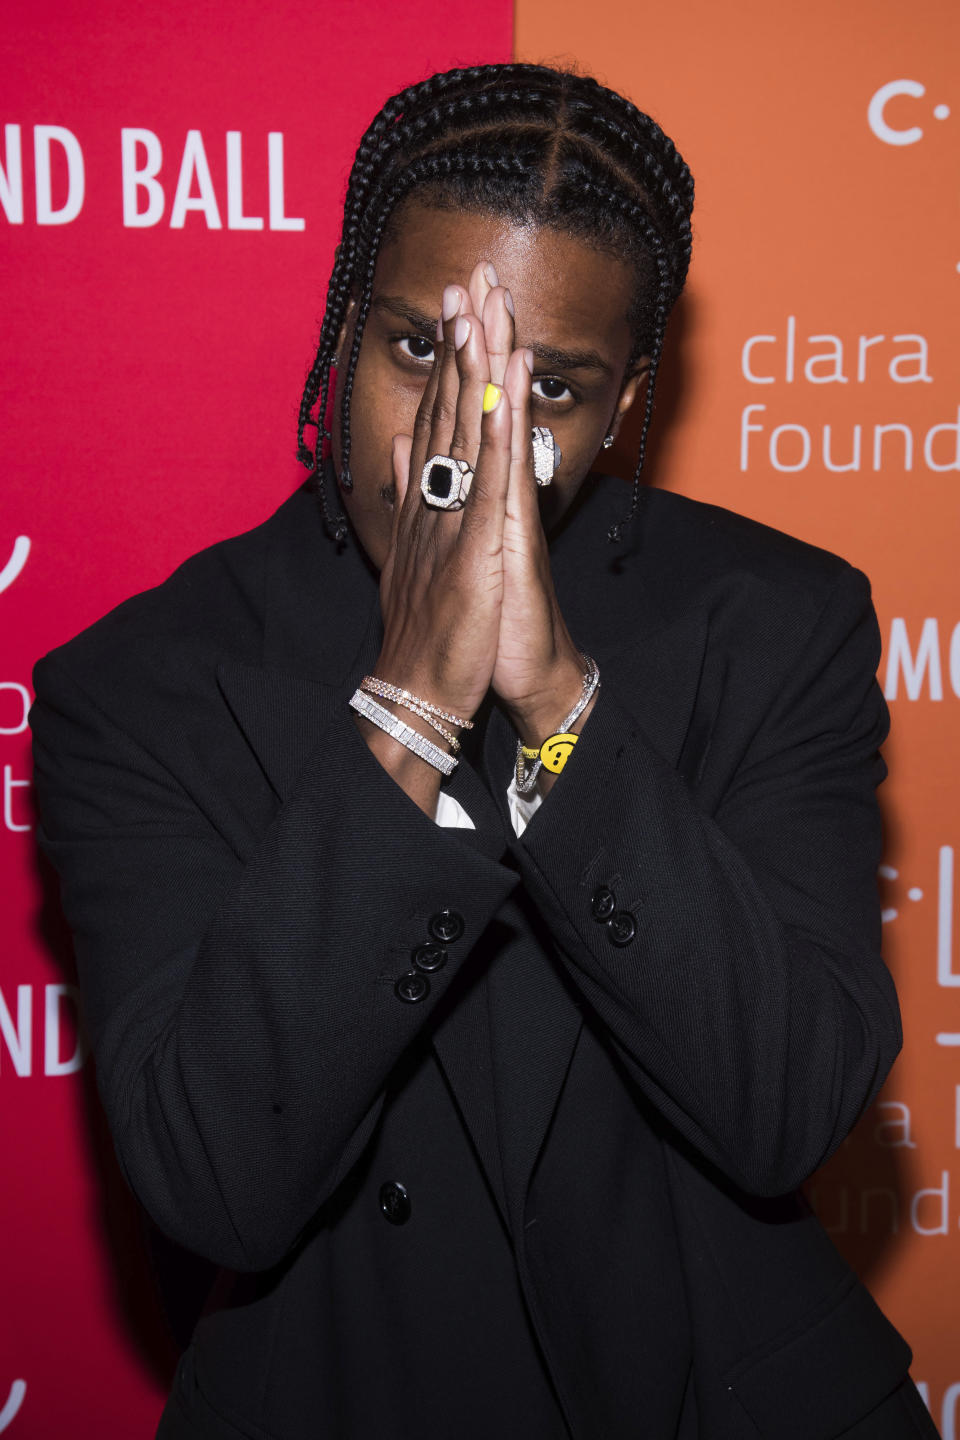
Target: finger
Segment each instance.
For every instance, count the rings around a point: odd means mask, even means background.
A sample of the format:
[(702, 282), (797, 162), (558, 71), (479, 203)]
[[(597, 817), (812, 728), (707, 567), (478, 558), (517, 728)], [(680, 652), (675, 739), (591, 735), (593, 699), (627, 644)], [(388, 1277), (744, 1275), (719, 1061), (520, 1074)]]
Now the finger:
[[(435, 455), (450, 456), (456, 421), (460, 389), (460, 377), (457, 365), (457, 339), (463, 345), (476, 330), (476, 320), (472, 323), (464, 311), (470, 305), (465, 286), (449, 285), (443, 291), (438, 332), (443, 338), (438, 372), (429, 417), (424, 414), (424, 405), (418, 413), (414, 439), (412, 481), (418, 483), (425, 464)], [(432, 539), (443, 548), (443, 538), (451, 541), (459, 527), (458, 511), (421, 506), (428, 514), (411, 513), (410, 524), (419, 536)]]
[(400, 573), (409, 576), (411, 568), (426, 578), (427, 568), (424, 564), (425, 546), (429, 548), (433, 533), (436, 528), (436, 513), (424, 505), (420, 485), (420, 470), (415, 471), (411, 465), (412, 438), (403, 434), (393, 436), (392, 463), (396, 494), (390, 555), (394, 563), (391, 573), (398, 567)]
[(496, 269), (490, 261), (480, 261), (475, 267), (470, 277), (468, 285), (471, 307), (475, 315), (482, 317), (484, 304), (490, 291), (500, 284)]
[(392, 437), (391, 464), (395, 495), (393, 509), (390, 547), (381, 575), (381, 597), (388, 595), (395, 573), (403, 574), (407, 571), (415, 527), (415, 512), (419, 507), (419, 494), (418, 477), (412, 474), (411, 465), (412, 437), (400, 434)]
[(442, 330), (438, 324), (438, 338), (434, 361), (414, 419), (410, 474), (418, 478), (427, 457), (432, 421), (433, 406), (438, 387), (443, 354), (443, 345)]
[(392, 438), (391, 464), (393, 479), (394, 497), (392, 515), (390, 545), (380, 575), (381, 606), (384, 611), (388, 602), (397, 561), (401, 513), (408, 485), (410, 451), (413, 438), (399, 433)]
[(401, 528), (431, 529), (436, 523), (437, 512), (431, 511), (424, 517), (419, 494), (419, 482), (426, 460), (436, 453), (447, 453), (437, 432), (438, 423), (445, 414), (449, 416), (448, 430), (452, 433), (455, 414), (458, 383), (454, 338), (455, 320), (467, 294), (461, 286), (447, 286), (443, 293), (437, 331), (437, 348), (434, 363), (415, 418), (409, 473), (415, 494), (408, 494), (401, 519)]
[(468, 503), (463, 511), (458, 543), (462, 552), (478, 546), (486, 555), (498, 554), (502, 546), (507, 494), (509, 484), (512, 425), (511, 405), (506, 394), (497, 387), (494, 406), (482, 413), (479, 452)]
[(491, 290), (484, 303), (482, 315), (486, 347), (489, 360), (491, 381), (499, 385), (503, 384), (509, 359), (514, 347), (514, 326), (513, 301), (509, 291), (501, 286)]
[(486, 389), (491, 378), (482, 325), (477, 314), (468, 311), (457, 316), (454, 329), (456, 360), (459, 383), (455, 423), (450, 442), (449, 454), (475, 467), (478, 457), (481, 435), (481, 420)]
[(443, 290), (441, 316), (443, 347), (437, 385), (432, 408), (427, 454), (448, 454), (455, 424), (460, 381), (457, 365), (457, 334), (462, 342), (472, 331), (473, 327), (464, 312), (469, 309), (469, 297), (465, 288), (459, 285), (449, 285)]
[[(484, 392), (489, 376), (482, 322), (470, 309), (470, 296), (463, 287), (455, 285), (446, 287), (443, 295), (441, 321), (444, 338), (444, 350), (434, 402), (427, 456), (442, 455), (464, 460), (473, 468), (477, 460), (480, 443), (480, 424)], [(452, 541), (459, 530), (461, 511), (439, 511), (441, 528), (445, 539)]]
[(537, 487), (533, 466), (531, 411), (531, 395), (533, 356), (529, 349), (518, 349), (513, 352), (508, 363), (505, 377), (504, 390), (511, 407), (511, 456), (506, 510), (511, 519), (524, 524), (540, 523)]
[(393, 530), (391, 544), (395, 546), (397, 532), (399, 528), (401, 511), (406, 503), (408, 494), (411, 489), (410, 480), (410, 465), (413, 442), (412, 437), (404, 434), (398, 434), (393, 437), (392, 446), (392, 468), (395, 494), (393, 510)]

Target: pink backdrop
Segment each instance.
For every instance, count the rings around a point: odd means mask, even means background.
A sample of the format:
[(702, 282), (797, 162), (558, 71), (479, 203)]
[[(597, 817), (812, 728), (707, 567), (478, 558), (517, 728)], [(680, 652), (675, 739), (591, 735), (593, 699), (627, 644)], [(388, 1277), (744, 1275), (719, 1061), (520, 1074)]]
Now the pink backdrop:
[[(0, 45), (4, 98), (0, 142), (4, 290), (2, 394), (6, 439), (0, 535), (0, 760), (5, 788), (0, 860), (3, 943), (0, 952), (0, 1276), (0, 1428), (21, 1440), (152, 1435), (173, 1358), (149, 1286), (136, 1220), (97, 1110), (89, 1061), (77, 1068), (69, 954), (35, 859), (24, 712), (34, 660), (128, 595), (164, 578), (188, 553), (263, 520), (304, 476), (294, 459), (297, 405), (319, 325), (340, 206), (356, 141), (375, 109), (398, 87), (457, 62), (510, 58), (512, 10), (504, 0), (477, 7), (460, 0), (409, 0), (402, 6), (342, 2), (332, 6), (174, 0), (135, 9), (55, 0), (46, 6), (7, 7)], [(126, 157), (126, 217), (123, 131), (145, 131)], [(134, 184), (134, 171), (157, 169), (153, 187)]]

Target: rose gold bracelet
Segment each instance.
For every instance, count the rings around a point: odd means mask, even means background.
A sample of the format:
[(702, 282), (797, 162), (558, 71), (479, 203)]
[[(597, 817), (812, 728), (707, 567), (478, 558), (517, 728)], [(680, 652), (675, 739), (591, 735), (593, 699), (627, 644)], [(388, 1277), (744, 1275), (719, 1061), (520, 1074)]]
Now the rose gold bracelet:
[(447, 743), (455, 754), (460, 751), (460, 743), (456, 735), (437, 719), (432, 706), (429, 711), (424, 701), (383, 682), (378, 682), (375, 677), (365, 677), (360, 688), (367, 693), (378, 695), (382, 698), (391, 699), (396, 703), (426, 721)]
[(468, 730), (473, 728), (474, 722), (460, 717), (444, 710), (402, 688), (395, 686), (372, 675), (363, 676), (361, 687), (368, 692), (394, 701), (409, 708), (413, 705), (420, 706), (425, 712), (460, 728)]

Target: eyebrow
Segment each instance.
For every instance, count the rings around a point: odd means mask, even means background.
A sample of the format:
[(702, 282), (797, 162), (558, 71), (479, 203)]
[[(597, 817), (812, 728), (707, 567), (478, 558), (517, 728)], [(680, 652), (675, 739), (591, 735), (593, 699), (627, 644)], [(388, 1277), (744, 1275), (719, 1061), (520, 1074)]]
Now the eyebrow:
[[(613, 374), (613, 367), (596, 351), (591, 349), (577, 350), (565, 350), (543, 344), (533, 343), (525, 348), (530, 348), (536, 358), (549, 367), (563, 371), (578, 370), (592, 370), (608, 375)], [(372, 301), (372, 308), (381, 311), (386, 311), (404, 320), (415, 330), (431, 340), (435, 339), (437, 318), (426, 315), (400, 297), (379, 296)]]
[(436, 338), (437, 322), (438, 317), (430, 317), (398, 297), (378, 296), (372, 302), (372, 308), (378, 311), (387, 311), (408, 323), (411, 327), (432, 340)]

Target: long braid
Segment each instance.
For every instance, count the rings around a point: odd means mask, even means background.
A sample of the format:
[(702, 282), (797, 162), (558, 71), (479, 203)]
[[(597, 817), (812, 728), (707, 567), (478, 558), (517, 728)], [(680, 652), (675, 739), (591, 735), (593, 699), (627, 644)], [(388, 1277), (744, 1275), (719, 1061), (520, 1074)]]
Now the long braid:
[[(538, 66), (518, 64), (457, 68), (392, 95), (362, 138), (349, 176), (343, 223), (315, 359), (306, 381), (298, 418), (297, 453), (314, 478), (327, 530), (340, 541), (346, 536), (345, 516), (330, 509), (323, 458), (332, 366), (352, 302), (356, 306), (350, 350), (339, 386), (341, 488), (350, 489), (350, 405), (379, 252), (398, 207), (417, 189), (441, 203), (448, 201), (552, 227), (614, 249), (637, 267), (637, 298), (630, 317), (635, 339), (631, 359), (649, 356), (643, 420), (629, 513), (607, 533), (619, 541), (636, 513), (667, 317), (685, 283), (691, 248), (692, 178), (674, 144), (651, 118), (595, 80)], [(317, 442), (312, 451), (303, 438), (307, 425), (316, 428)]]
[[(642, 491), (642, 473), (646, 457), (650, 425), (652, 421), (655, 390), (662, 352), (669, 305), (661, 298), (656, 306), (655, 339), (651, 349), (650, 364), (647, 372), (643, 416), (633, 479), (630, 505), (626, 515), (608, 529), (608, 539), (613, 543), (619, 542), (632, 522), (640, 503)], [(661, 250), (657, 256), (660, 273), (660, 295), (664, 295), (668, 283), (666, 273), (666, 263)]]
[(663, 239), (651, 221), (645, 209), (618, 190), (585, 180), (583, 184), (584, 192), (606, 207), (619, 209), (638, 233), (653, 256), (657, 270), (657, 292), (651, 329), (653, 338), (650, 347), (650, 362), (646, 377), (643, 418), (633, 479), (631, 501), (628, 513), (608, 529), (608, 539), (613, 543), (622, 539), (639, 506), (642, 490), (641, 476), (646, 455), (649, 430), (653, 413), (655, 391), (667, 320), (672, 301), (671, 297), (677, 283), (671, 267), (669, 253)]

